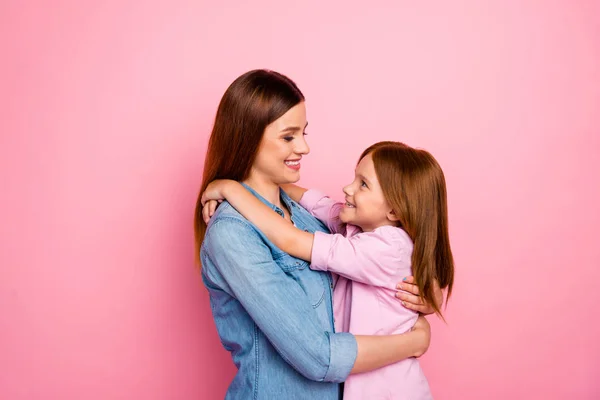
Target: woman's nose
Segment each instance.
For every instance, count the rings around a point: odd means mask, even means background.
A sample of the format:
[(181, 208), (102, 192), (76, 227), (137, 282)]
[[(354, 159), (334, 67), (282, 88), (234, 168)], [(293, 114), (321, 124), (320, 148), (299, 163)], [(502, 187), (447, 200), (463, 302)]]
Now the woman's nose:
[(307, 142), (306, 141), (303, 136), (302, 138), (296, 141), (296, 146), (295, 150), (294, 150), (296, 154), (300, 154), (304, 155), (309, 154), (310, 150), (310, 149)]

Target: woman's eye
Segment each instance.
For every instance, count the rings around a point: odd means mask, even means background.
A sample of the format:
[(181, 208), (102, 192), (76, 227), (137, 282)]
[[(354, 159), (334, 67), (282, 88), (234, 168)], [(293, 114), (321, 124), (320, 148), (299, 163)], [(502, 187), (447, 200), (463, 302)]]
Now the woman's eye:
[(294, 139), (293, 136), (285, 136), (287, 137), (283, 137), (283, 138), (286, 142), (290, 142)]
[(305, 136), (309, 134), (307, 132), (303, 132), (303, 136)]

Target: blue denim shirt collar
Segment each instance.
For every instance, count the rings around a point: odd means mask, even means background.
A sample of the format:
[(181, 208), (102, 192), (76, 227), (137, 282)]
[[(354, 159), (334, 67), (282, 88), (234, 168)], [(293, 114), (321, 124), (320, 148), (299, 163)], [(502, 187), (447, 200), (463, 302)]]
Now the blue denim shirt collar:
[[(284, 213), (282, 209), (276, 206), (267, 200), (263, 197), (256, 191), (248, 185), (246, 183), (240, 182), (241, 184), (262, 202), (273, 210), (278, 214), (283, 217)], [(296, 203), (280, 188), (280, 197), (282, 201), (285, 205), (290, 213), (290, 217), (291, 217), (293, 221), (293, 208), (296, 207)]]

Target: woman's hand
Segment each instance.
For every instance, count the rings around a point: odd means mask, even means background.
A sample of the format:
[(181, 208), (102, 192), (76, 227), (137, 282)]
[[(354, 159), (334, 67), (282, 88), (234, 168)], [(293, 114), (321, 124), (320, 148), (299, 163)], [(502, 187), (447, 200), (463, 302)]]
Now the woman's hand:
[(411, 331), (419, 334), (422, 341), (422, 345), (420, 349), (415, 353), (414, 357), (420, 357), (427, 351), (430, 344), (431, 334), (429, 322), (427, 320), (424, 316), (420, 315), (417, 320)]
[(208, 224), (208, 222), (213, 215), (219, 203), (226, 199), (225, 193), (226, 189), (229, 184), (229, 180), (216, 180), (211, 182), (203, 193), (201, 199), (201, 203), (203, 207), (202, 213), (204, 222)]
[[(402, 300), (402, 305), (407, 308), (421, 313), (427, 315), (432, 314), (436, 311), (419, 296), (419, 288), (415, 283), (414, 276), (409, 276), (399, 283), (396, 288), (405, 292), (397, 292), (396, 297)], [(441, 308), (443, 301), (443, 293), (439, 286), (437, 279), (434, 283), (434, 292), (437, 305)]]

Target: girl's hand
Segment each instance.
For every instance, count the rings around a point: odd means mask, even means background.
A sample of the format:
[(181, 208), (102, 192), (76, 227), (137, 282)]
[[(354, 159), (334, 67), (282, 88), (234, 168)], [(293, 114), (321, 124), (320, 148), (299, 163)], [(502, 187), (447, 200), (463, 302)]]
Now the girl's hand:
[(220, 180), (215, 180), (209, 183), (207, 187), (203, 193), (201, 199), (201, 203), (204, 207), (208, 201), (213, 200), (221, 202), (226, 199), (225, 192), (226, 188), (230, 181), (226, 179), (218, 179)]
[(412, 332), (416, 332), (420, 334), (422, 341), (422, 345), (420, 349), (415, 353), (414, 357), (419, 357), (423, 355), (427, 351), (430, 344), (431, 334), (429, 322), (427, 320), (424, 316), (420, 315), (417, 320), (415, 324), (411, 330)]
[(202, 211), (203, 219), (206, 225), (209, 221), (211, 217), (212, 217), (218, 206), (218, 204), (222, 202), (222, 200), (208, 200), (203, 207)]
[[(432, 314), (435, 312), (431, 305), (425, 303), (421, 297), (419, 297), (419, 288), (415, 283), (414, 276), (409, 276), (397, 285), (396, 288), (405, 292), (397, 292), (396, 297), (402, 300), (402, 305), (407, 308), (421, 313), (427, 315)], [(437, 279), (434, 283), (434, 289), (436, 302), (439, 307), (441, 307), (443, 300), (443, 293), (439, 286)]]
[(225, 193), (227, 185), (229, 184), (229, 180), (216, 180), (211, 182), (203, 193), (201, 199), (201, 203), (203, 207), (202, 213), (204, 222), (207, 223), (213, 215), (219, 203), (226, 199)]

